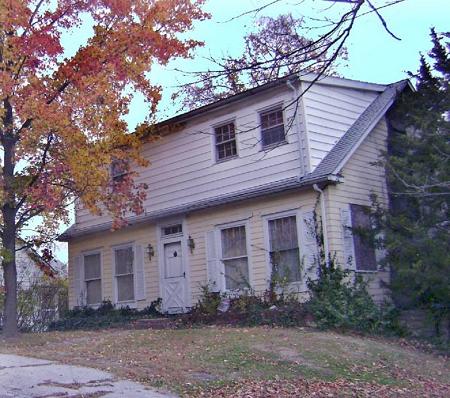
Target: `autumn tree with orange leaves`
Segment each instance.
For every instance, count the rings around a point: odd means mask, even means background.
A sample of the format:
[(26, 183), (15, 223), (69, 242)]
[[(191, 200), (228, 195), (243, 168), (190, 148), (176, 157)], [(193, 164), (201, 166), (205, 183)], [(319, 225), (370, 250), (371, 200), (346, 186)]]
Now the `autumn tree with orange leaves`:
[[(208, 17), (201, 9), (202, 0), (0, 0), (0, 139), (1, 145), (0, 196), (1, 218), (0, 233), (2, 250), (1, 255), (6, 291), (3, 332), (8, 337), (17, 333), (17, 291), (15, 254), (18, 249), (16, 239), (22, 231), (39, 221), (36, 233), (25, 244), (37, 247), (54, 238), (58, 224), (68, 219), (68, 205), (77, 199), (94, 213), (108, 212), (119, 226), (127, 212), (141, 213), (146, 186), (134, 183), (135, 174), (130, 170), (123, 179), (112, 186), (108, 167), (114, 159), (126, 159), (134, 164), (145, 165), (145, 160), (138, 154), (142, 138), (139, 133), (129, 134), (123, 117), (128, 111), (133, 92), (142, 92), (153, 113), (161, 94), (161, 88), (147, 79), (146, 74), (154, 63), (165, 64), (174, 57), (190, 57), (190, 51), (201, 43), (181, 38), (181, 34), (191, 29), (193, 21)], [(61, 36), (85, 24), (93, 24), (93, 36), (71, 57), (66, 58)]]

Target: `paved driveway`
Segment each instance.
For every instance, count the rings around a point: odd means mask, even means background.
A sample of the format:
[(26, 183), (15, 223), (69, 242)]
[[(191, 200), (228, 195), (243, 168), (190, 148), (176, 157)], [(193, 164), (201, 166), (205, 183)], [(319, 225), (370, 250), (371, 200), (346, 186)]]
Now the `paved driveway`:
[(79, 398), (114, 398), (118, 397), (127, 398), (165, 398), (174, 396), (157, 392), (140, 384), (126, 380), (119, 380), (109, 373), (95, 369), (83, 367), (59, 364), (55, 362), (13, 355), (0, 355), (0, 398), (58, 398), (62, 397)]

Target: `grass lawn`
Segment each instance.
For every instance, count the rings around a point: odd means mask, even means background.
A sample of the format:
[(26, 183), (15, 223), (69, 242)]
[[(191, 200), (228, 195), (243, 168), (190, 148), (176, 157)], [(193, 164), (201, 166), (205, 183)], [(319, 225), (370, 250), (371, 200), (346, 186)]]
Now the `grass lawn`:
[(370, 397), (450, 397), (450, 360), (401, 345), (398, 341), (338, 334), (305, 329), (291, 329), (258, 327), (250, 328), (205, 327), (196, 329), (172, 330), (128, 330), (114, 329), (95, 331), (55, 332), (39, 334), (26, 334), (15, 340), (0, 340), (0, 353), (13, 353), (83, 365), (107, 370), (119, 376), (129, 378), (151, 386), (158, 387), (186, 396), (235, 397), (285, 397), (289, 396), (316, 397), (345, 396)]

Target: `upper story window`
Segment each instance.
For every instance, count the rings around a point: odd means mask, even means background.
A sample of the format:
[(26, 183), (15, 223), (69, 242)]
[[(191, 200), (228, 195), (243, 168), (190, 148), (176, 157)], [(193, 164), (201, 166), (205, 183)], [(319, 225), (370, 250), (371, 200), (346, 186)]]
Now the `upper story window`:
[(264, 148), (276, 145), (285, 142), (285, 133), (283, 117), (283, 112), (281, 107), (277, 107), (277, 108), (266, 111), (260, 114), (262, 147)]
[(128, 172), (128, 164), (127, 160), (123, 159), (114, 159), (111, 164), (111, 178), (114, 183), (118, 183), (122, 181), (124, 177)]
[(215, 137), (216, 159), (219, 161), (228, 159), (237, 156), (237, 150), (235, 128), (234, 122), (231, 122), (214, 128), (214, 133)]

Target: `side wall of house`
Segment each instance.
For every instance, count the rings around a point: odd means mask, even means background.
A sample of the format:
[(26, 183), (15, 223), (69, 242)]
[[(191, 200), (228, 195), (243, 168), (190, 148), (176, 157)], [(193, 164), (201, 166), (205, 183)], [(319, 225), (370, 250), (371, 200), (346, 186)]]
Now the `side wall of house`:
[[(372, 164), (379, 159), (381, 149), (386, 149), (387, 129), (386, 121), (383, 117), (369, 134), (352, 156), (342, 170), (344, 182), (336, 185), (327, 187), (326, 194), (327, 227), (330, 251), (337, 253), (340, 264), (345, 264), (343, 245), (343, 230), (341, 216), (341, 209), (347, 209), (349, 203), (367, 206), (371, 205), (370, 194), (376, 194), (381, 205), (387, 205), (387, 190), (384, 170), (378, 166)], [(360, 273), (370, 281), (369, 286), (370, 291), (376, 300), (381, 301), (386, 293), (382, 281), (389, 282), (389, 272), (385, 270), (374, 273)]]
[[(320, 162), (348, 129), (377, 96), (379, 92), (318, 84), (314, 84), (305, 93), (303, 97), (304, 109), (309, 150), (309, 154), (311, 171), (315, 169)], [(308, 83), (302, 83), (303, 90), (306, 90)]]

